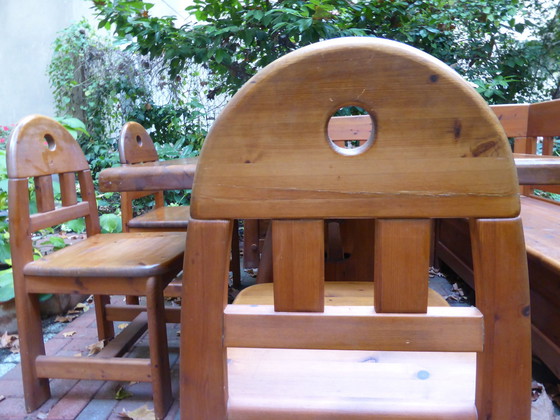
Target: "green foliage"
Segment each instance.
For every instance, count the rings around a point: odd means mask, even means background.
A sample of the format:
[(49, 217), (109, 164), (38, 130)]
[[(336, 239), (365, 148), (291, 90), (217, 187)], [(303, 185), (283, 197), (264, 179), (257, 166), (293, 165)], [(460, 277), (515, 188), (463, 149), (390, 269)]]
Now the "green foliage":
[(13, 275), (11, 268), (4, 270), (0, 271), (0, 302), (5, 302), (10, 300), (14, 298)]
[[(551, 92), (543, 89), (551, 74), (558, 76), (558, 61), (548, 60), (548, 74), (535, 68), (536, 58), (542, 53), (543, 39), (553, 22), (546, 17), (551, 13), (546, 7), (558, 7), (556, 3), (546, 6), (535, 0), (391, 0), (350, 2), (345, 0), (281, 0), (274, 2), (266, 0), (247, 1), (235, 0), (195, 0), (186, 10), (197, 19), (197, 23), (176, 27), (172, 17), (157, 17), (150, 14), (152, 4), (145, 1), (106, 0), (93, 2), (102, 27), (111, 28), (128, 44), (130, 50), (155, 57), (163, 57), (171, 77), (184, 75), (192, 61), (200, 63), (209, 70), (212, 82), (209, 98), (221, 93), (232, 94), (259, 69), (293, 49), (324, 39), (345, 36), (365, 35), (397, 40), (419, 48), (444, 61), (477, 86), (478, 90), (491, 102), (510, 102), (523, 99), (542, 99), (550, 97)], [(558, 59), (560, 48), (558, 42), (548, 44)], [(560, 34), (556, 18), (555, 34)]]
[[(54, 52), (48, 71), (58, 114), (66, 116), (62, 119), (78, 135), (78, 139), (92, 170), (95, 179), (98, 171), (119, 164), (116, 142), (121, 128), (126, 121), (136, 121), (142, 124), (151, 134), (156, 143), (169, 143), (180, 149), (191, 147), (199, 151), (213, 115), (198, 98), (202, 85), (193, 82), (191, 78), (171, 77), (162, 71), (162, 59), (153, 59), (125, 50), (112, 39), (99, 35), (87, 22), (82, 21), (62, 31), (53, 44)], [(196, 68), (189, 73), (196, 76)]]
[(115, 214), (104, 214), (100, 216), (100, 221), (101, 229), (102, 233), (117, 233), (122, 231), (122, 222), (120, 217)]
[(66, 231), (71, 231), (75, 232), (79, 234), (85, 232), (86, 227), (84, 218), (80, 218), (78, 219), (70, 220), (62, 225), (62, 229)]

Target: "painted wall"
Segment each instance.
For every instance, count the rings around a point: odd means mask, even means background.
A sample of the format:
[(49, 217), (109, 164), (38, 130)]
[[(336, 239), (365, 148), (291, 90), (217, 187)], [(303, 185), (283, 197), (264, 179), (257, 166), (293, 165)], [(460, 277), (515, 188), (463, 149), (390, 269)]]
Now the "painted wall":
[[(51, 46), (58, 32), (84, 17), (91, 21), (94, 27), (96, 26), (91, 7), (92, 2), (88, 0), (0, 0), (0, 125), (7, 125), (17, 122), (20, 118), (33, 113), (54, 116), (54, 105), (46, 70), (52, 54)], [(156, 15), (178, 15), (184, 18), (184, 9), (189, 2), (188, 0), (155, 0), (156, 5), (152, 11)]]

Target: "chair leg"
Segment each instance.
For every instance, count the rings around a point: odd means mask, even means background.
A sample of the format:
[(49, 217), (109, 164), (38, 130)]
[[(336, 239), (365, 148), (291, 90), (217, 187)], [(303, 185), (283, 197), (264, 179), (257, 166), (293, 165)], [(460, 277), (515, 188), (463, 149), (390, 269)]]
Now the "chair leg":
[(110, 296), (106, 295), (94, 295), (94, 301), (95, 309), (97, 325), (98, 337), (99, 340), (108, 340), (112, 339), (115, 335), (113, 322), (107, 320), (105, 306), (110, 303)]
[(51, 397), (49, 382), (48, 378), (38, 378), (36, 373), (35, 364), (35, 360), (37, 356), (45, 354), (45, 348), (43, 340), (41, 319), (39, 305), (38, 296), (24, 293), (16, 293), (16, 305), (18, 320), (18, 330), (20, 342), (20, 351), (22, 374), (22, 378), (26, 410), (30, 412), (35, 410)]
[(164, 418), (172, 403), (172, 394), (168, 351), (163, 290), (162, 283), (159, 278), (151, 277), (147, 282), (146, 298), (147, 302), (148, 331), (151, 365), (154, 408), (155, 416), (159, 419)]

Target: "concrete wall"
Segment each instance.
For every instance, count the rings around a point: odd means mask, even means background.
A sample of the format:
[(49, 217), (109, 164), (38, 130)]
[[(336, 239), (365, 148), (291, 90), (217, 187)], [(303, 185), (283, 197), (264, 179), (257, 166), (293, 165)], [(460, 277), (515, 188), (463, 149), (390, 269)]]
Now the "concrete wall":
[[(84, 17), (91, 21), (93, 27), (97, 26), (91, 9), (92, 0), (0, 0), (0, 125), (12, 124), (28, 114), (37, 113), (54, 117), (54, 108), (51, 90), (46, 72), (52, 53), (51, 46), (58, 32)], [(188, 0), (156, 0), (152, 13), (159, 15), (173, 15), (177, 13), (184, 18), (184, 9), (189, 2)]]
[(58, 32), (84, 17), (92, 18), (89, 1), (79, 0), (0, 0), (0, 79), (0, 124), (14, 123), (24, 116), (33, 113), (38, 113), (50, 116), (55, 114), (46, 69), (51, 57), (51, 45)]

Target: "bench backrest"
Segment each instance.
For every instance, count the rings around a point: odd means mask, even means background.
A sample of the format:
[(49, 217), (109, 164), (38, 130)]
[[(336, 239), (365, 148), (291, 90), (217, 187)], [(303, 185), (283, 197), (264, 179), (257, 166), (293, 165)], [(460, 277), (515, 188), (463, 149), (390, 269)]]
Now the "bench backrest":
[[(495, 105), (491, 107), (498, 117), (505, 131), (507, 136), (514, 139), (514, 153), (529, 154), (552, 155), (555, 139), (560, 136), (560, 100), (552, 100), (538, 103), (528, 104)], [(560, 185), (531, 185), (522, 187), (523, 194), (532, 196), (535, 189), (560, 194)], [(558, 201), (548, 200), (553, 203), (560, 204)]]

